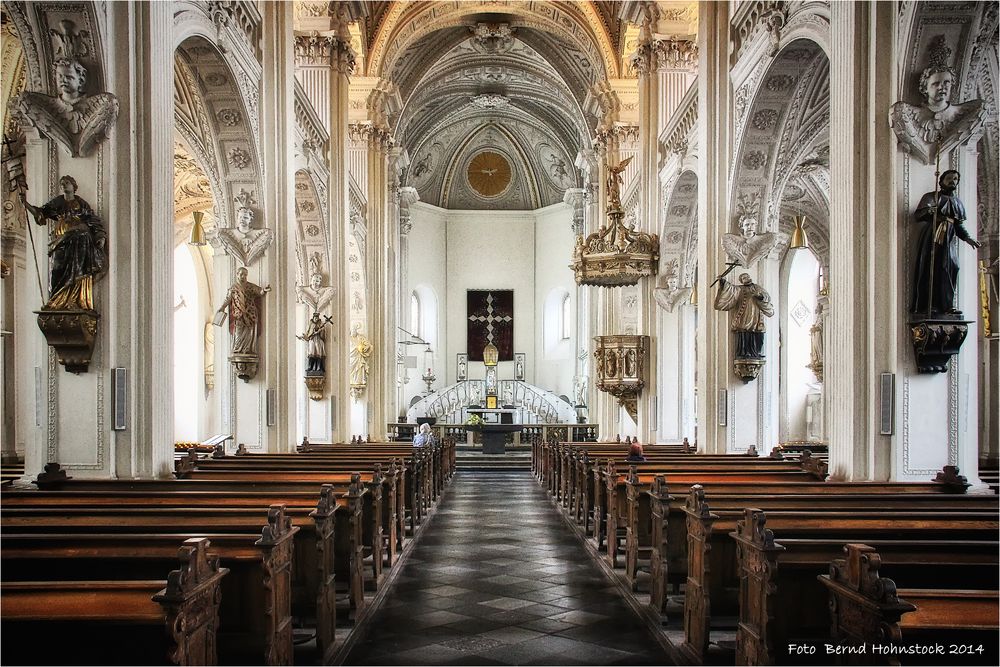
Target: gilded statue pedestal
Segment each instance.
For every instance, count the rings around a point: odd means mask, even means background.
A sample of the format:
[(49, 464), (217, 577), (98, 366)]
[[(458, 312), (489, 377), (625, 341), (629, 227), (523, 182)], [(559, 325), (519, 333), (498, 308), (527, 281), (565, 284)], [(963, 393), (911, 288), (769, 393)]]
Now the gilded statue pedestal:
[(255, 377), (258, 371), (259, 357), (257, 354), (233, 354), (229, 356), (229, 360), (235, 369), (237, 377), (247, 382)]
[(311, 372), (307, 371), (304, 377), (304, 380), (308, 390), (310, 399), (320, 402), (324, 397), (324, 391), (326, 383), (326, 376), (324, 372)]
[(947, 371), (949, 359), (959, 351), (968, 333), (968, 326), (972, 321), (962, 320), (960, 314), (955, 318), (926, 318), (909, 322), (917, 369), (921, 373), (942, 373)]
[(748, 383), (756, 379), (759, 375), (761, 369), (766, 362), (766, 358), (736, 358), (734, 361), (734, 372), (744, 383)]
[(96, 311), (79, 309), (66, 310), (44, 309), (36, 312), (38, 324), (48, 344), (55, 349), (59, 362), (67, 371), (79, 374), (88, 370), (96, 340), (100, 315)]

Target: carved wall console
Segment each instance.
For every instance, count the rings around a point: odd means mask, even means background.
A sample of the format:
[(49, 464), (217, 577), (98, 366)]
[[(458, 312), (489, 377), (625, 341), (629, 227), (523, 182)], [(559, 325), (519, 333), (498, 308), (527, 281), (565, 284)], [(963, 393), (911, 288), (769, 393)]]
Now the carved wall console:
[(596, 348), (594, 353), (596, 364), (597, 386), (600, 390), (615, 396), (633, 419), (637, 418), (637, 399), (645, 384), (646, 370), (650, 341), (649, 336), (635, 335), (609, 335), (595, 337)]

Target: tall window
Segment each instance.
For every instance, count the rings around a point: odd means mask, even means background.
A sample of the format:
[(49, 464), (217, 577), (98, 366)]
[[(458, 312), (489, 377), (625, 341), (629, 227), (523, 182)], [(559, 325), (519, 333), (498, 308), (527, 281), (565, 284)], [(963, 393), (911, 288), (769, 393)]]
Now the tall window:
[(420, 302), (417, 294), (412, 292), (410, 302), (410, 324), (409, 329), (414, 336), (421, 337), (420, 326)]
[(562, 340), (570, 339), (572, 326), (571, 319), (571, 309), (570, 296), (567, 292), (563, 297), (561, 305), (560, 330), (560, 336)]

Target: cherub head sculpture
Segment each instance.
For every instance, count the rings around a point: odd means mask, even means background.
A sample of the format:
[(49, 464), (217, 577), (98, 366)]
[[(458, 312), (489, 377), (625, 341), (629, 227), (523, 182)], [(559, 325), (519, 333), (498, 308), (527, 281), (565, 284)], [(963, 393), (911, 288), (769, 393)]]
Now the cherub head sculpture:
[(87, 72), (86, 68), (78, 61), (63, 58), (55, 61), (55, 77), (56, 85), (60, 93), (60, 98), (66, 102), (75, 102), (83, 96), (83, 90), (86, 84)]
[(956, 78), (953, 68), (945, 65), (933, 65), (924, 69), (920, 77), (918, 87), (920, 94), (924, 97), (926, 105), (932, 109), (944, 107), (950, 102), (951, 94)]
[(750, 214), (744, 214), (740, 216), (739, 223), (741, 233), (744, 238), (753, 238), (757, 233), (758, 222), (755, 216)]

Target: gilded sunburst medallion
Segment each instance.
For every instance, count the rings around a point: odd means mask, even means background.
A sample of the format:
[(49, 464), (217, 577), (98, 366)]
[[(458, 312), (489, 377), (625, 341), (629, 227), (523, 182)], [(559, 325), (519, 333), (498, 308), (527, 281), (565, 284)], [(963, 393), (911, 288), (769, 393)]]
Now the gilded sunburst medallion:
[(467, 176), (470, 186), (479, 194), (485, 197), (494, 197), (504, 192), (510, 184), (512, 174), (510, 164), (504, 156), (492, 151), (485, 151), (476, 155), (471, 161), (468, 168)]

